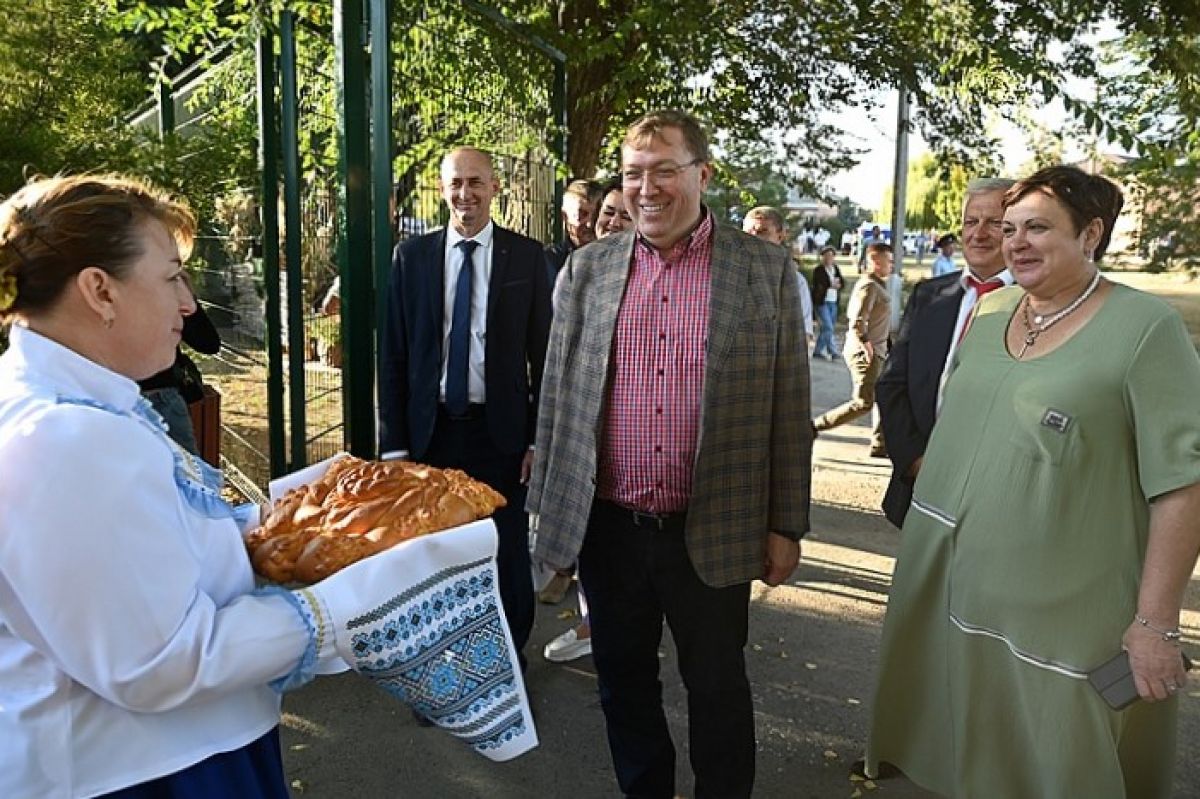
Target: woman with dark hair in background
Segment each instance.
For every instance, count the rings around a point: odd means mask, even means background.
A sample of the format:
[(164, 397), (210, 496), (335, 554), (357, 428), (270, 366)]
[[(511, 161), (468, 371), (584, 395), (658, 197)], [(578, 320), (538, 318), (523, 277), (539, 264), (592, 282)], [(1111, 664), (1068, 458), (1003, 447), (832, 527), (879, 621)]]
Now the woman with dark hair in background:
[[(1200, 546), (1200, 361), (1181, 318), (1166, 302), (1104, 279), (1099, 268), (1123, 201), (1114, 183), (1072, 167), (1056, 165), (1015, 184), (1005, 195), (1002, 251), (1018, 285), (985, 296), (958, 351), (905, 523), (884, 630), (866, 774), (875, 776), (882, 761), (896, 765), (919, 785), (959, 798), (1018, 799), (1061, 797), (1164, 799), (1172, 794), (1178, 698), (1187, 681), (1179, 624), (1183, 596)], [(1137, 703), (1115, 710), (1088, 677), (1124, 651)]]
[(820, 261), (813, 271), (812, 290), (812, 303), (815, 310), (819, 327), (813, 357), (825, 357), (833, 361), (841, 355), (835, 347), (834, 330), (838, 313), (840, 292), (844, 284), (841, 272), (835, 261), (836, 252), (832, 246), (824, 246), (820, 252)]

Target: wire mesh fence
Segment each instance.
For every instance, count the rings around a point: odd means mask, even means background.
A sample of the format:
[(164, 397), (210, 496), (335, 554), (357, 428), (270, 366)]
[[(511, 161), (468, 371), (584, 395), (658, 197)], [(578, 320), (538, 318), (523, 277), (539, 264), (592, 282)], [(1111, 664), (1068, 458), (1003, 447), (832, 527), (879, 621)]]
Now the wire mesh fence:
[[(328, 8), (294, 26), (294, 57), (283, 47), (279, 67), (294, 66), (294, 142), (282, 141), (283, 162), (293, 143), (298, 163), (282, 172), (278, 207), (262, 207), (262, 176), (254, 165), (260, 136), (255, 53), (229, 52), (179, 80), (165, 96), (175, 128), (166, 135), (199, 145), (179, 148), (180, 159), (205, 159), (208, 146), (223, 148), (221, 161), (240, 165), (197, 204), (201, 227), (188, 265), (197, 299), (223, 338), (217, 355), (192, 354), (207, 382), (221, 393), (221, 461), (229, 480), (245, 497), (260, 499), (274, 469), (320, 460), (345, 448), (342, 314), (376, 315), (375, 307), (351, 308), (339, 292), (341, 239), (339, 203), (345, 189), (339, 169), (341, 97), (348, 89), (337, 85), (337, 62)], [(392, 52), (392, 174), (372, 177), (392, 182), (391, 243), (444, 226), (448, 216), (436, 185), (441, 157), (454, 146), (471, 145), (491, 151), (502, 188), (493, 210), (498, 223), (547, 243), (554, 231), (556, 162), (550, 151), (556, 72), (553, 62), (491, 12), (475, 3), (435, 0), (422, 4), (393, 3), (390, 36)], [(263, 216), (279, 219), (281, 326), (268, 330), (268, 289), (264, 281)], [(278, 418), (271, 418), (269, 351), (276, 340), (282, 345), (285, 395)], [(272, 464), (270, 451), (288, 430), (292, 448), (286, 464)], [(131, 117), (131, 125), (151, 129), (158, 121), (152, 108)], [(452, 52), (456, 68), (448, 70), (443, 54)]]
[[(316, 462), (344, 448), (342, 373), (341, 300), (338, 290), (338, 124), (332, 43), (326, 29), (302, 25), (296, 29), (297, 143), (300, 161), (299, 187), (300, 263), (302, 311), (291, 316), (302, 318), (303, 375), (289, 373), (295, 358), (284, 359), (289, 372), (285, 381), (292, 391), (301, 385), (304, 398), (302, 419), (289, 417), (289, 426), (303, 424), (304, 453), (301, 460), (294, 451), (293, 461)], [(290, 349), (296, 338), (284, 332), (285, 345)]]
[[(198, 208), (200, 228), (188, 266), (199, 307), (209, 316), (220, 334), (222, 345), (216, 356), (191, 353), (206, 381), (221, 394), (220, 456), (228, 482), (250, 499), (260, 499), (271, 472), (267, 441), (269, 427), (266, 392), (267, 357), (262, 258), (262, 234), (258, 203), (260, 191), (255, 173), (249, 171), (230, 177)], [(207, 140), (230, 147), (230, 130), (240, 127), (229, 118), (230, 109), (254, 108), (254, 62), (251, 54), (234, 54), (174, 90), (176, 137), (202, 143), (185, 151), (188, 158), (206, 158)], [(253, 163), (254, 139), (248, 134), (231, 146), (245, 148), (243, 163)]]

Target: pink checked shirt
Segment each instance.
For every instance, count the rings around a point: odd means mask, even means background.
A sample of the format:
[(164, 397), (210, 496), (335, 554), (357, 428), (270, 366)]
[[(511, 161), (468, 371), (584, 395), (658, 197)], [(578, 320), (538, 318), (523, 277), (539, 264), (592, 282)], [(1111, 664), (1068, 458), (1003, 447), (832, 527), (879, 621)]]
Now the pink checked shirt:
[(607, 392), (599, 457), (597, 497), (647, 513), (671, 513), (686, 510), (691, 494), (702, 394), (708, 329), (713, 222), (708, 211), (694, 232), (672, 248), (665, 258), (639, 236), (635, 245), (633, 261), (615, 327), (613, 369)]

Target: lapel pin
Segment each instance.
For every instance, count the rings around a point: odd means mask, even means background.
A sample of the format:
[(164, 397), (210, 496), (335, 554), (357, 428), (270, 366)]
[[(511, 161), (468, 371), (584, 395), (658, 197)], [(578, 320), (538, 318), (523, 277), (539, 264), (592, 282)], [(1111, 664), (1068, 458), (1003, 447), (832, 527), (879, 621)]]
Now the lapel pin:
[(1071, 417), (1066, 413), (1053, 409), (1047, 409), (1042, 418), (1041, 424), (1055, 430), (1060, 433), (1066, 433), (1072, 421)]

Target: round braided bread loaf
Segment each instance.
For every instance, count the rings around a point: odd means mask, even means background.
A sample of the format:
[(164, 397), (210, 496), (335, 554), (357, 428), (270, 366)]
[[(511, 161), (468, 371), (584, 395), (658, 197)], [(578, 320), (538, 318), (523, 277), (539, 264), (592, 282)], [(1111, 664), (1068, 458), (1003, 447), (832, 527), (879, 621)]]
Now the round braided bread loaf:
[(458, 470), (445, 470), (405, 461), (374, 462), (346, 456), (332, 464), (323, 478), (285, 493), (259, 528), (245, 539), (254, 569), (264, 577), (277, 582), (315, 582), (363, 558), (414, 537), (464, 524), (486, 517), (507, 503), (502, 495)]

